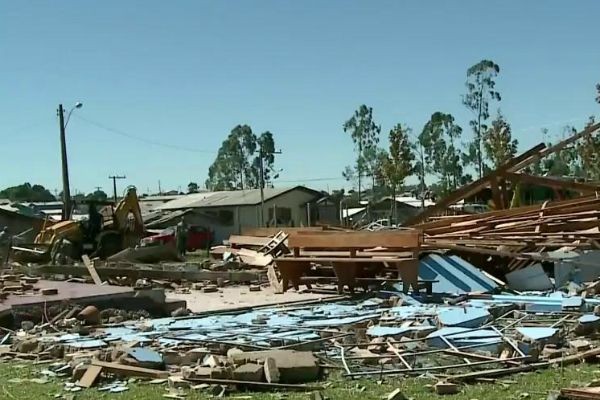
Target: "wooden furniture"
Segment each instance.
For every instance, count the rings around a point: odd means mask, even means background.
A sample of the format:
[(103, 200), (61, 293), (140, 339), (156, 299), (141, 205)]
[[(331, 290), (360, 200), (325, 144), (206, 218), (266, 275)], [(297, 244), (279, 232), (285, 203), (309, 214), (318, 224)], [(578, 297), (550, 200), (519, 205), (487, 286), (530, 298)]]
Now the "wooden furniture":
[(276, 264), (280, 272), (284, 291), (292, 284), (297, 291), (303, 278), (310, 270), (312, 265), (326, 265), (332, 267), (338, 283), (338, 292), (342, 293), (346, 285), (353, 294), (357, 279), (372, 278), (386, 267), (396, 269), (400, 277), (405, 283), (405, 292), (412, 286), (416, 291), (418, 283), (418, 257), (422, 236), (420, 230), (409, 229), (381, 232), (335, 232), (331, 231), (311, 232), (291, 232), (288, 238), (288, 244), (291, 254), (281, 256), (276, 258)]

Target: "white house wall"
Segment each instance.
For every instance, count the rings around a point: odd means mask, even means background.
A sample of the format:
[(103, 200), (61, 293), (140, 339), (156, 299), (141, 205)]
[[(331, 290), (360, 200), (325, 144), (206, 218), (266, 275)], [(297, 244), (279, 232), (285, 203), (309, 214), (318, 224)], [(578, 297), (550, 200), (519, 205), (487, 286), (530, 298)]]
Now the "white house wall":
[[(206, 226), (211, 228), (214, 233), (214, 244), (220, 244), (223, 240), (228, 239), (231, 234), (240, 234), (242, 227), (261, 227), (260, 214), (261, 206), (260, 205), (223, 207), (204, 209), (214, 211), (221, 210), (228, 210), (233, 212), (234, 218), (234, 222), (232, 226), (228, 226), (220, 224), (213, 220), (209, 220), (205, 217), (199, 214), (203, 209), (197, 209), (198, 213), (193, 213), (185, 219), (190, 223)], [(300, 190), (294, 190), (272, 199), (265, 201), (265, 220), (268, 216), (268, 210), (275, 206), (279, 208), (291, 208), (291, 218), (295, 227), (307, 226), (307, 214), (306, 203), (315, 200), (314, 194)]]

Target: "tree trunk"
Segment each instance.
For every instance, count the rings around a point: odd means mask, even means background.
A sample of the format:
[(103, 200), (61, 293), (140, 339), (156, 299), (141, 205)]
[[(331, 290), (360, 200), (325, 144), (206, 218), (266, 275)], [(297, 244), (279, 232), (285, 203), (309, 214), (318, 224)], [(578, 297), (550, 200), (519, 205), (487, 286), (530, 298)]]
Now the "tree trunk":
[(482, 108), (483, 100), (483, 81), (480, 85), (479, 99), (478, 116), (478, 128), (476, 137), (477, 151), (477, 159), (478, 165), (479, 179), (483, 178), (483, 163), (482, 159), (481, 138), (482, 140), (481, 127)]

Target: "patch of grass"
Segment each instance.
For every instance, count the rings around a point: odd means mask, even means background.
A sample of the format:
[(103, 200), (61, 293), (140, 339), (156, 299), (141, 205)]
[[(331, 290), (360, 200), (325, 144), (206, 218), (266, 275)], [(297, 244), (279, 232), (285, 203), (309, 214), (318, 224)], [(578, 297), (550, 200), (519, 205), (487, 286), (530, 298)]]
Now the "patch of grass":
[[(471, 400), (475, 399), (506, 400), (512, 399), (519, 400), (545, 400), (549, 391), (569, 386), (581, 386), (600, 377), (600, 371), (595, 365), (584, 364), (560, 369), (550, 369), (512, 376), (490, 383), (464, 385), (459, 394), (449, 397), (455, 400)], [(380, 400), (396, 388), (400, 388), (406, 396), (416, 400), (439, 399), (426, 385), (435, 383), (435, 381), (423, 378), (386, 377), (383, 382), (378, 382), (378, 377), (356, 380), (348, 380), (335, 375), (328, 382), (323, 382), (327, 387), (322, 394), (333, 400), (342, 399)], [(64, 379), (52, 378), (46, 384), (31, 382), (30, 379), (39, 378), (43, 367), (25, 363), (5, 362), (0, 365), (0, 400), (53, 399), (57, 393), (71, 399), (72, 394), (64, 390)], [(163, 395), (168, 393), (167, 384), (153, 385), (143, 381), (128, 384), (129, 391), (117, 394), (103, 393), (94, 388), (75, 393), (74, 398), (78, 400), (98, 399), (145, 400), (163, 399)], [(309, 395), (305, 393), (268, 393), (236, 392), (232, 396), (251, 396), (255, 399), (273, 400), (288, 399), (308, 399)], [(187, 391), (186, 400), (207, 399), (211, 397), (207, 392)]]

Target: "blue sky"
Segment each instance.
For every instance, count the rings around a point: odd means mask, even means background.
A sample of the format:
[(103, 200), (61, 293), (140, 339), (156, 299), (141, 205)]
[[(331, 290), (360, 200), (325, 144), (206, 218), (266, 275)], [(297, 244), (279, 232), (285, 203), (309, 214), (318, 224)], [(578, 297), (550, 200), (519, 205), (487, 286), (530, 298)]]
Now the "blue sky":
[[(391, 126), (401, 121), (418, 132), (433, 111), (452, 112), (466, 132), (470, 115), (461, 104), (467, 67), (484, 58), (494, 59), (502, 68), (497, 87), (504, 97), (500, 105), (523, 149), (542, 141), (541, 127), (557, 134), (566, 123), (581, 127), (589, 115), (598, 113), (600, 106), (594, 102), (595, 84), (600, 81), (600, 53), (597, 17), (600, 13), (599, 1), (324, 1), (78, 1), (31, 1), (0, 1), (0, 149), (0, 188), (29, 181), (60, 190), (61, 181), (56, 106), (81, 101), (85, 104), (70, 121), (67, 134), (72, 189), (88, 192), (99, 186), (110, 192), (109, 174), (123, 174), (142, 191), (156, 191), (160, 179), (163, 189), (185, 187), (189, 181), (202, 182), (221, 142), (236, 124), (249, 123), (256, 133), (271, 130), (282, 153), (276, 163), (283, 170), (278, 185), (305, 184), (315, 188), (334, 189), (345, 185), (340, 171), (354, 160), (352, 142), (342, 129), (342, 124), (362, 102), (373, 107), (384, 141)], [(146, 139), (138, 140), (119, 135), (115, 131)]]

